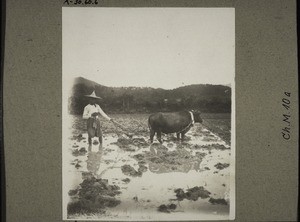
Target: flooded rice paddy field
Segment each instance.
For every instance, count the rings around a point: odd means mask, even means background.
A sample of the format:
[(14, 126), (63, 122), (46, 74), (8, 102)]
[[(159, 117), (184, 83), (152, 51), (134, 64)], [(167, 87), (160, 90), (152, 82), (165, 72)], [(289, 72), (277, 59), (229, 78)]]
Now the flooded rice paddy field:
[(230, 119), (230, 114), (209, 114), (203, 115), (203, 124), (196, 123), (186, 135), (186, 141), (178, 142), (173, 134), (163, 135), (163, 144), (159, 144), (156, 140), (150, 145), (147, 122), (148, 114), (128, 114), (126, 115), (111, 115), (115, 120), (125, 126), (128, 131), (133, 134), (132, 138), (127, 137), (121, 129), (117, 128), (110, 122), (102, 120), (103, 136), (103, 148), (99, 147), (98, 139), (94, 138), (92, 146), (88, 146), (85, 122), (80, 116), (70, 116), (70, 133), (63, 149), (64, 202), (66, 206), (68, 219), (114, 220), (190, 220), (213, 219), (229, 219), (231, 174)]

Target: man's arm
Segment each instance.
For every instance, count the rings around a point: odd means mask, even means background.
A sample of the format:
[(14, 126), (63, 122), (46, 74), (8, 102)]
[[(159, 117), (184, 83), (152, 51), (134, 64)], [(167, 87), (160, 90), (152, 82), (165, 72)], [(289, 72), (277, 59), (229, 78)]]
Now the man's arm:
[(87, 106), (84, 108), (83, 117), (82, 115), (83, 119), (88, 119), (90, 116), (88, 107)]
[(102, 116), (106, 119), (110, 121), (112, 119), (108, 116), (107, 115), (100, 107), (100, 105), (98, 108), (99, 112), (101, 115)]

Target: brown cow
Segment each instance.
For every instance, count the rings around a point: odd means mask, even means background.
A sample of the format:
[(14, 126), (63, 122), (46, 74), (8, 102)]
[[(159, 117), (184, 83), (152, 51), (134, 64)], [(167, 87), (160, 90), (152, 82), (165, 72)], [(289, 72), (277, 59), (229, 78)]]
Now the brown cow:
[(161, 133), (169, 134), (170, 133), (176, 133), (177, 135), (177, 139), (180, 139), (180, 134), (183, 141), (185, 133), (187, 133), (194, 123), (195, 122), (203, 123), (202, 122), (202, 120), (200, 116), (200, 112), (198, 111), (182, 111), (180, 112), (174, 112), (164, 113), (160, 112), (150, 115), (148, 120), (148, 124), (150, 131), (150, 140), (152, 144), (155, 133), (157, 134), (157, 138), (160, 143), (162, 143), (161, 137)]

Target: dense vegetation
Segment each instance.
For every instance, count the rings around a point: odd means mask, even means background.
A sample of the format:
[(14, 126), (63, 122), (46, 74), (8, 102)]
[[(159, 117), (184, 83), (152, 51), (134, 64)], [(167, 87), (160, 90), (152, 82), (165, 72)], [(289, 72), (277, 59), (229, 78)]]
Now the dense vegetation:
[(71, 114), (82, 114), (84, 107), (89, 103), (85, 95), (91, 94), (94, 89), (97, 95), (101, 97), (100, 105), (107, 113), (132, 113), (139, 112), (144, 113), (160, 111), (174, 111), (188, 109), (198, 109), (203, 112), (218, 113), (231, 112), (231, 88), (227, 86), (219, 85), (200, 84), (185, 86), (169, 90), (159, 88), (157, 89), (149, 87), (110, 87), (104, 86), (92, 81), (80, 77), (75, 79), (72, 91), (72, 94), (69, 99), (69, 110)]

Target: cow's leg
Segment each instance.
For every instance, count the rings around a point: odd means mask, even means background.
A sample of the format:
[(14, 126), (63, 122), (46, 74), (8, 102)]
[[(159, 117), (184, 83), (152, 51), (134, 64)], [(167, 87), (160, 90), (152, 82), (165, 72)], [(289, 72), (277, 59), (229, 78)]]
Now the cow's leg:
[(161, 130), (158, 130), (157, 133), (157, 137), (158, 141), (162, 144), (161, 135)]
[(92, 143), (92, 139), (89, 135), (88, 140), (89, 145), (93, 144)]
[(153, 139), (155, 134), (155, 131), (152, 129), (150, 129), (150, 142), (153, 143)]
[(185, 135), (185, 133), (181, 133), (181, 139), (183, 142)]
[(181, 133), (181, 140), (183, 141), (186, 133), (190, 130), (191, 127), (188, 128), (182, 132)]
[(103, 142), (103, 140), (102, 131), (100, 127), (98, 133), (98, 134), (100, 146), (102, 146)]
[(102, 135), (103, 134), (99, 135), (99, 149), (102, 148), (103, 143), (103, 139)]
[(180, 133), (176, 133), (177, 139), (179, 142), (180, 138)]

